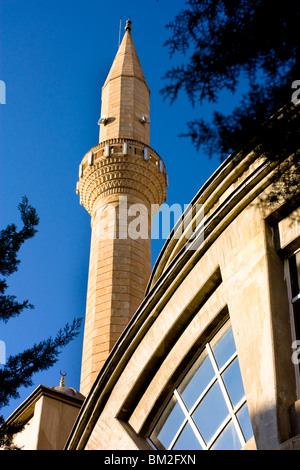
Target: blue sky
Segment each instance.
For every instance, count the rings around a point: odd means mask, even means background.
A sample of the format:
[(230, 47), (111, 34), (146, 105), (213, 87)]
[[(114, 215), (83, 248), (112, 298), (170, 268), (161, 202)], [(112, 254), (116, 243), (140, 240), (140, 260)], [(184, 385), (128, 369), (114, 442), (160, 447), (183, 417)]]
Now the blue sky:
[[(16, 295), (19, 301), (28, 298), (36, 309), (22, 312), (20, 317), (0, 325), (0, 339), (6, 343), (6, 355), (15, 354), (50, 336), (55, 336), (58, 330), (75, 317), (84, 317), (90, 244), (90, 216), (80, 204), (75, 191), (79, 163), (86, 152), (98, 142), (101, 90), (118, 48), (120, 18), (122, 17), (122, 38), (126, 19), (132, 17), (132, 35), (151, 94), (150, 108), (151, 112), (150, 144), (164, 160), (169, 177), (168, 204), (188, 204), (206, 180), (219, 165), (218, 158), (211, 160), (194, 149), (188, 139), (179, 137), (180, 133), (186, 130), (185, 123), (196, 116), (210, 116), (212, 106), (192, 107), (185, 96), (181, 95), (172, 106), (162, 98), (160, 91), (164, 84), (162, 77), (170, 67), (184, 59), (177, 56), (171, 60), (167, 48), (163, 46), (169, 34), (165, 26), (185, 4), (182, 0), (113, 1), (95, 0), (0, 0), (0, 79), (6, 83), (6, 105), (0, 105), (0, 135), (1, 165), (0, 170), (1, 228), (12, 222), (21, 225), (17, 207), (23, 195), (27, 195), (30, 203), (37, 209), (40, 219), (37, 236), (25, 243), (20, 252), (21, 265), (17, 273), (8, 278), (9, 293)], [(60, 370), (67, 372), (66, 385), (79, 389), (83, 327), (80, 336), (64, 349), (57, 364), (49, 370), (34, 376), (34, 386), (21, 390), (21, 399), (14, 400), (3, 412), (6, 418), (40, 383), (50, 387), (59, 384)], [(154, 240), (152, 256), (154, 262), (165, 240)], [(218, 106), (224, 110), (232, 105), (231, 98), (228, 94)]]

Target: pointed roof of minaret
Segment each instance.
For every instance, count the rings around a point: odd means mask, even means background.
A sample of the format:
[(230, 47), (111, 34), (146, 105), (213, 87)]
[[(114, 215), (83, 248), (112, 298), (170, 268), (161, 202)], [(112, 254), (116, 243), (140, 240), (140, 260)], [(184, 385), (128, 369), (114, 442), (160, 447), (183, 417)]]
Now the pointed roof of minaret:
[(124, 36), (114, 60), (109, 73), (103, 86), (104, 89), (108, 82), (120, 76), (133, 76), (145, 82), (148, 87), (137, 53), (135, 48), (131, 34), (131, 20), (129, 19), (126, 23), (125, 32)]

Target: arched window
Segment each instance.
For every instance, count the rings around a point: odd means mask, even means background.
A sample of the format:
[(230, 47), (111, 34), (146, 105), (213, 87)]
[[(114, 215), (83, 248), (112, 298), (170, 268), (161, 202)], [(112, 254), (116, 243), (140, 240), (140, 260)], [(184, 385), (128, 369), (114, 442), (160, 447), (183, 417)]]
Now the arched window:
[(173, 395), (150, 436), (150, 440), (158, 449), (179, 450), (196, 450), (241, 449), (247, 440), (251, 438), (253, 434), (234, 340), (230, 323), (229, 320), (207, 344), (198, 358), (179, 385), (174, 391)]

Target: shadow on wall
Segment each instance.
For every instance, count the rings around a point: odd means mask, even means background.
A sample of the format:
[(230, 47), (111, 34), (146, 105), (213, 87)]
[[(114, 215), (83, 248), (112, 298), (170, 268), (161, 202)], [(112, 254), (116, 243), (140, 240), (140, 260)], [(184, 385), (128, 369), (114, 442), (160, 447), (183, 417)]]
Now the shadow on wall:
[[(277, 429), (281, 426), (277, 426), (278, 414), (275, 407), (271, 407), (260, 414), (255, 416), (252, 420), (254, 435), (246, 444), (242, 450), (300, 450), (300, 399), (282, 412), (285, 416), (285, 423), (280, 422), (282, 429)], [(284, 441), (281, 437), (284, 433), (288, 436)]]

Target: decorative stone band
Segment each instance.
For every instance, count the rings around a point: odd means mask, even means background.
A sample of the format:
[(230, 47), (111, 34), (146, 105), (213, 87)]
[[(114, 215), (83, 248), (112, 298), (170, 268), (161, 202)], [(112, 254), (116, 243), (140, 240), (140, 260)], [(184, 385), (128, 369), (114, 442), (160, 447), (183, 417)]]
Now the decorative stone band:
[(145, 145), (141, 142), (133, 140), (120, 138), (118, 139), (112, 139), (101, 143), (91, 149), (84, 157), (79, 167), (79, 180), (77, 184), (76, 191), (80, 198), (80, 202), (92, 216), (95, 202), (99, 197), (103, 198), (112, 194), (132, 194), (137, 196), (148, 205), (158, 205), (157, 209), (166, 199), (167, 176), (165, 166), (159, 155), (150, 147)]

